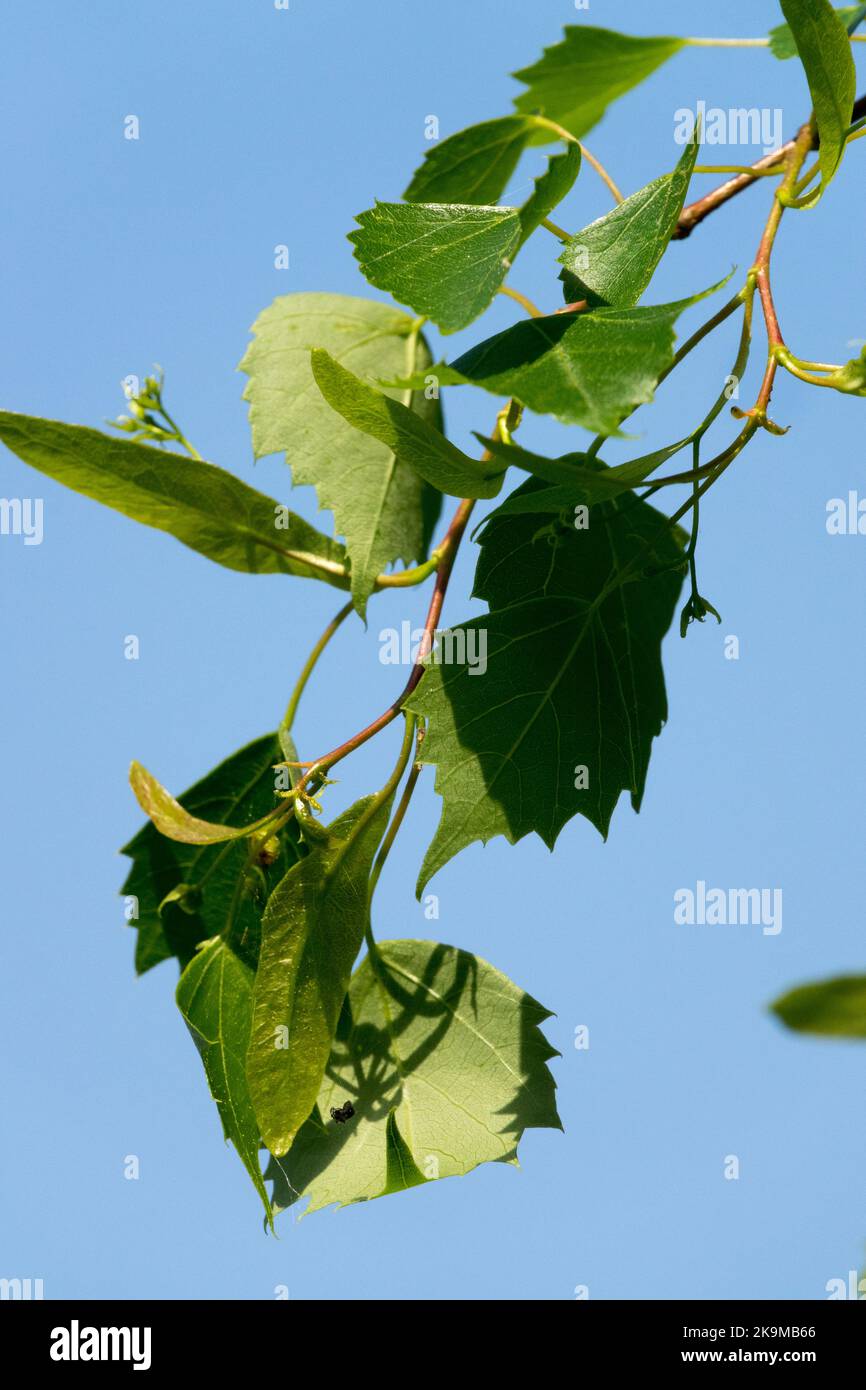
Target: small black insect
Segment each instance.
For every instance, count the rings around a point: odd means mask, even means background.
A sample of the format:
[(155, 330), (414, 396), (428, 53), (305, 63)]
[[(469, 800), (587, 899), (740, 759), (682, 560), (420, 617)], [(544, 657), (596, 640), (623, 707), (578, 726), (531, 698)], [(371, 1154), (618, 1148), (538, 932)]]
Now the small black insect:
[(341, 1108), (330, 1107), (330, 1117), (339, 1124), (344, 1124), (356, 1114), (352, 1103), (347, 1100)]

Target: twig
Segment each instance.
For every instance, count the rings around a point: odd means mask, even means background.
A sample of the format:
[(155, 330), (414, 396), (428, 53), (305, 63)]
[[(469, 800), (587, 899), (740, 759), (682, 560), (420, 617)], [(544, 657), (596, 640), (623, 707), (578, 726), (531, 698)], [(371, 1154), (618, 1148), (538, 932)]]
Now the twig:
[(417, 686), (425, 670), (424, 660), (432, 648), (433, 635), (436, 630), (457, 552), (475, 503), (473, 499), (463, 499), (457, 508), (442, 546), (442, 555), (417, 657), (405, 687), (397, 699), (372, 723), (348, 740), (314, 762), (307, 770), (295, 789), (296, 796), (303, 792), (308, 781), (315, 775), (323, 775), (338, 762), (368, 741), (385, 728), (399, 715), (405, 702)]
[[(772, 152), (753, 164), (750, 172), (738, 175), (687, 206), (680, 215), (672, 240), (685, 239), (711, 213), (757, 181), (765, 173), (784, 163), (793, 152), (796, 142), (796, 136), (777, 150)], [(852, 110), (852, 123), (866, 114), (866, 94), (857, 99)], [(816, 133), (812, 141), (811, 148), (818, 148), (818, 138)]]

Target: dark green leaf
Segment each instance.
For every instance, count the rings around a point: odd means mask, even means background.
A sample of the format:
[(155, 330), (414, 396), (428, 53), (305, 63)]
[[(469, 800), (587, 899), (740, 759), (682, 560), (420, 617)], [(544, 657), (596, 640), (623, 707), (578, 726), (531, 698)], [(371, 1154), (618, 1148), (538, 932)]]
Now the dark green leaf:
[[(513, 74), (529, 89), (514, 102), (519, 112), (537, 112), (565, 127), (574, 136), (581, 137), (599, 121), (610, 103), (640, 83), (683, 46), (683, 39), (671, 37), (631, 37), (601, 28), (581, 25), (564, 27), (564, 40), (546, 50), (537, 63)], [(551, 132), (540, 132), (535, 142), (550, 142), (556, 136)]]
[[(137, 443), (111, 438), (91, 429), (8, 412), (0, 412), (0, 439), (25, 462), (64, 485), (145, 524), (167, 532), (191, 548), (226, 567), (248, 573), (282, 573), (319, 578), (343, 588), (347, 587), (344, 548), (322, 535), (312, 526), (221, 468)], [(331, 568), (331, 574), (304, 561), (306, 555)]]
[(359, 229), (349, 234), (366, 280), (433, 321), (446, 334), (466, 327), (488, 307), (505, 277), (522, 239), (522, 225), (517, 209), (437, 204), (398, 204), (378, 202), (374, 208), (358, 215)]
[(794, 1030), (827, 1036), (866, 1039), (866, 976), (844, 976), (794, 989), (777, 999), (771, 1007), (785, 1025)]
[(650, 401), (659, 378), (673, 361), (674, 324), (681, 311), (705, 296), (700, 294), (674, 303), (628, 309), (598, 308), (590, 312), (552, 315), (522, 321), (469, 350), (451, 366), (438, 365), (431, 370), (442, 385), (468, 383), (477, 385), (499, 396), (514, 396), (530, 409), (610, 436), (617, 433), (620, 422), (640, 404)]
[[(173, 955), (177, 957), (182, 968), (189, 962), (198, 943), (221, 933), (249, 954), (254, 962), (258, 946), (261, 910), (273, 885), (304, 852), (293, 820), (280, 833), (281, 854), (273, 865), (262, 865), (251, 877), (247, 877), (247, 846), (242, 840), (199, 847), (166, 839), (148, 822), (122, 850), (133, 862), (121, 892), (134, 900), (137, 917), (131, 918), (138, 929), (136, 968), (140, 974)], [(274, 764), (284, 756), (275, 735), (270, 733), (233, 754), (178, 799), (188, 812), (214, 823), (250, 824), (268, 813), (276, 805)]]
[[(489, 604), (490, 614), (461, 625), (450, 639), (446, 635), (407, 706), (429, 721), (420, 758), (437, 766), (436, 787), (443, 799), (442, 818), (420, 874), (418, 893), (434, 873), (465, 846), (502, 834), (512, 843), (533, 831), (552, 849), (563, 824), (580, 812), (605, 835), (621, 791), (629, 791), (635, 810), (641, 805), (652, 743), (668, 715), (659, 647), (673, 617), (682, 576), (672, 571), (641, 578), (646, 571), (676, 565), (682, 557), (679, 538), (656, 510), (632, 495), (591, 508), (589, 528), (579, 530), (553, 515), (546, 524), (535, 515), (494, 517), (483, 533), (474, 593)], [(632, 564), (631, 582), (617, 583), (618, 574)], [(528, 494), (541, 486), (532, 478), (523, 487)]]
[[(353, 597), (362, 617), (377, 575), (398, 559), (410, 564), (425, 557), (441, 506), (441, 497), (379, 442), (356, 432), (329, 409), (316, 388), (310, 369), (310, 349), (324, 347), (368, 381), (423, 370), (431, 359), (424, 340), (413, 333), (412, 319), (387, 305), (355, 297), (313, 293), (279, 297), (253, 324), (254, 337), (239, 367), (250, 377), (243, 396), (249, 401), (254, 450), (257, 457), (285, 450), (295, 484), (313, 484), (321, 506), (333, 511), (337, 531), (346, 537)], [(400, 399), (433, 428), (441, 428), (441, 406), (421, 393), (403, 393)]]
[(518, 114), (476, 124), (432, 145), (403, 196), (407, 202), (491, 205), (498, 202), (534, 129), (532, 120)]
[(190, 961), (178, 982), (176, 999), (202, 1059), (210, 1089), (218, 1108), (226, 1139), (233, 1143), (262, 1200), (269, 1223), (273, 1226), (273, 1214), (259, 1163), (260, 1137), (246, 1081), (245, 1061), (250, 1032), (254, 972), (221, 938), (212, 938)]
[(581, 231), (567, 243), (559, 259), (568, 277), (566, 294), (570, 302), (585, 297), (616, 307), (632, 307), (642, 295), (667, 248), (683, 207), (698, 150), (696, 139), (687, 145), (674, 171), (653, 181)]
[(521, 485), (480, 522), (476, 530), (480, 531), (492, 518), (530, 514), (543, 515), (549, 518), (555, 515), (566, 514), (573, 516), (577, 505), (583, 502), (582, 496), (576, 495), (573, 484), (564, 483), (560, 484), (546, 484), (537, 491), (529, 493), (524, 491)]
[(319, 826), (308, 855), (288, 872), (271, 895), (262, 923), (262, 939), (255, 988), (252, 1032), (247, 1063), (248, 1082), (262, 1136), (272, 1154), (284, 1155), (315, 1105), (356, 956), (362, 944), (367, 916), (368, 880), (374, 856), (387, 824), (391, 798), (365, 797), (326, 828)]
[(850, 123), (856, 91), (856, 74), (847, 30), (827, 0), (781, 0), (781, 8), (790, 27), (808, 80), (820, 142), (819, 153), (821, 186), (808, 196), (808, 206), (815, 204), (834, 176), (844, 152), (846, 132)]
[[(274, 1179), (273, 1199), (275, 1211), (309, 1197), (308, 1211), (370, 1199), (439, 1177), (465, 1174), (484, 1161), (515, 1162), (519, 1139), (528, 1127), (559, 1128), (554, 1083), (546, 1063), (556, 1054), (539, 1029), (550, 1013), (484, 960), (452, 947), (421, 941), (388, 941), (378, 945), (375, 962), (368, 956), (354, 973), (316, 1108), (285, 1157), (271, 1161), (265, 1177)], [(328, 1119), (332, 1108), (341, 1109), (348, 1100), (356, 1114), (346, 1125)]]
[(464, 454), (411, 410), (361, 381), (323, 350), (313, 350), (312, 369), (317, 384), (327, 403), (356, 429), (374, 437), (387, 445), (401, 462), (409, 466), (439, 491), (463, 498), (488, 498), (496, 495), (502, 486), (503, 469), (478, 462)]
[[(584, 454), (569, 454), (557, 459), (551, 459), (535, 454), (516, 445), (478, 436), (491, 454), (505, 465), (513, 464), (536, 477), (567, 490), (571, 501), (590, 503), (613, 499), (641, 484), (658, 468), (691, 441), (686, 439), (644, 456), (610, 468), (599, 466), (599, 461)], [(536, 511), (544, 509), (538, 505), (540, 494), (535, 492), (520, 492), (521, 511)], [(503, 505), (487, 517), (487, 521), (503, 513), (510, 498)]]

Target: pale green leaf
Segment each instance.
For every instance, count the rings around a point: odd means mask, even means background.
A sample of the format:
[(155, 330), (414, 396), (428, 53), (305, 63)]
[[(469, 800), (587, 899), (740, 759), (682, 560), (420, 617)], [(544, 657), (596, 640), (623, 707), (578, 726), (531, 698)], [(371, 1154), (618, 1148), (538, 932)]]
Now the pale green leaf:
[(862, 348), (859, 358), (850, 360), (837, 370), (827, 375), (826, 380), (829, 385), (843, 393), (866, 397), (866, 348)]
[(820, 187), (807, 197), (807, 205), (814, 205), (832, 180), (841, 161), (856, 92), (856, 75), (850, 42), (845, 26), (828, 0), (780, 0), (782, 10), (790, 28), (808, 80), (819, 139)]
[[(130, 924), (137, 927), (136, 968), (140, 974), (174, 955), (182, 968), (190, 961), (198, 943), (221, 933), (256, 963), (262, 910), (275, 883), (305, 851), (293, 818), (278, 832), (280, 854), (248, 872), (248, 845), (239, 839), (218, 844), (192, 845), (164, 838), (150, 820), (121, 851), (133, 861), (121, 892), (129, 901)], [(178, 799), (189, 816), (216, 824), (248, 825), (260, 819), (276, 806), (274, 764), (285, 756), (275, 735), (267, 734), (234, 753)]]
[(366, 797), (351, 807), (328, 828), (320, 827), (307, 856), (288, 872), (271, 895), (262, 922), (262, 938), (255, 987), (252, 1031), (246, 1075), (262, 1136), (272, 1154), (283, 1155), (311, 1113), (318, 1094), (356, 956), (362, 944), (367, 916), (368, 879), (374, 856), (386, 826), (392, 798)]
[[(577, 813), (586, 816), (605, 837), (621, 791), (629, 791), (635, 810), (641, 805), (652, 744), (668, 715), (659, 647), (672, 619), (683, 577), (669, 568), (681, 561), (680, 538), (657, 511), (633, 495), (591, 507), (589, 528), (579, 530), (555, 515), (545, 520), (533, 515), (493, 517), (483, 533), (474, 594), (487, 602), (491, 611), (439, 639), (443, 657), (432, 661), (406, 706), (429, 721), (420, 759), (437, 765), (436, 788), (443, 799), (442, 818), (421, 870), (419, 894), (431, 876), (465, 846), (503, 834), (512, 844), (533, 831), (552, 849), (562, 827)], [(616, 575), (630, 565), (630, 583), (616, 583)], [(532, 478), (523, 487), (528, 494), (540, 488)], [(667, 570), (645, 578), (648, 570)]]
[[(313, 484), (321, 506), (332, 511), (338, 533), (346, 537), (353, 598), (362, 616), (378, 575), (400, 559), (408, 565), (425, 558), (441, 506), (441, 497), (373, 437), (360, 435), (327, 406), (316, 387), (310, 368), (310, 349), (321, 346), (367, 381), (424, 371), (431, 358), (423, 338), (413, 333), (413, 320), (389, 306), (356, 297), (314, 293), (281, 296), (260, 315), (253, 326), (254, 339), (239, 366), (249, 377), (243, 396), (249, 401), (254, 451), (257, 457), (285, 451), (295, 484)], [(441, 428), (440, 402), (429, 399), (422, 393), (401, 393), (401, 400), (432, 427)]]
[[(485, 961), (464, 951), (431, 942), (402, 940), (380, 943), (374, 960), (369, 955), (355, 971), (315, 1110), (286, 1156), (271, 1161), (265, 1176), (274, 1180), (273, 1201), (277, 1211), (303, 1198), (309, 1200), (308, 1211), (375, 1198), (429, 1180), (465, 1174), (485, 1161), (514, 1162), (519, 1140), (528, 1127), (559, 1128), (554, 1083), (546, 1062), (556, 1055), (539, 1028), (550, 1013)], [(355, 1116), (343, 1125), (329, 1118), (332, 1111), (349, 1101)]]
[(674, 171), (654, 180), (578, 233), (567, 243), (559, 259), (565, 268), (566, 298), (570, 302), (588, 297), (597, 302), (618, 307), (633, 307), (643, 294), (668, 246), (684, 204), (698, 150), (697, 139), (688, 143)]
[(246, 1168), (263, 1203), (268, 1220), (273, 1226), (273, 1215), (259, 1162), (260, 1136), (246, 1081), (245, 1060), (250, 1033), (254, 972), (221, 937), (206, 942), (186, 967), (178, 983), (176, 995), (177, 1003), (201, 1056), (210, 1089), (218, 1108), (226, 1139), (232, 1142)]
[(512, 115), (473, 125), (431, 146), (403, 196), (407, 202), (491, 205), (498, 202), (534, 129), (532, 119), (519, 115)]
[[(581, 137), (599, 121), (610, 103), (636, 86), (682, 48), (684, 40), (673, 37), (634, 37), (587, 25), (565, 26), (563, 41), (545, 50), (538, 62), (513, 74), (529, 89), (514, 102), (518, 111), (529, 114), (538, 113), (560, 124), (575, 137)], [(535, 138), (536, 143), (556, 139), (554, 133), (541, 131)]]
[(793, 989), (775, 1001), (771, 1008), (785, 1025), (794, 1030), (825, 1036), (866, 1039), (866, 976), (843, 976)]
[(488, 498), (496, 495), (502, 486), (503, 470), (495, 465), (484, 464), (465, 455), (416, 413), (360, 380), (323, 350), (313, 350), (312, 369), (317, 385), (328, 404), (356, 429), (372, 436), (386, 444), (399, 460), (440, 491), (457, 497)]
[(207, 845), (247, 837), (257, 828), (256, 823), (245, 827), (236, 827), (209, 822), (190, 814), (140, 763), (133, 761), (129, 774), (130, 784), (138, 802), (160, 833), (170, 839), (193, 845)]
[(167, 532), (191, 548), (226, 567), (248, 573), (282, 573), (319, 578), (345, 589), (344, 548), (231, 474), (215, 466), (138, 443), (111, 438), (89, 428), (8, 412), (0, 412), (0, 439), (18, 457), (47, 476), (142, 523)]

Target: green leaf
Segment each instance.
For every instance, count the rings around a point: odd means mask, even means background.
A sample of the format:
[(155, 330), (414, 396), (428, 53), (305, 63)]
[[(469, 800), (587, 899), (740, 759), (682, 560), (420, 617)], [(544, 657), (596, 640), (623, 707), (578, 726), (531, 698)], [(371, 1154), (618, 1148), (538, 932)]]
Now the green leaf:
[[(634, 37), (595, 27), (580, 25), (564, 27), (564, 40), (546, 50), (538, 62), (513, 74), (529, 89), (515, 100), (517, 110), (524, 113), (539, 113), (561, 125), (576, 137), (581, 137), (599, 121), (610, 103), (636, 86), (683, 47), (683, 40), (675, 37)], [(534, 143), (549, 142), (555, 138), (554, 133), (540, 131)]]
[[(351, 567), (352, 594), (362, 618), (377, 575), (399, 560), (409, 564), (425, 558), (441, 506), (441, 497), (378, 441), (358, 434), (328, 408), (315, 386), (310, 367), (310, 349), (322, 346), (368, 381), (423, 370), (431, 360), (424, 338), (413, 333), (413, 320), (389, 306), (355, 297), (304, 292), (279, 298), (260, 315), (253, 326), (254, 337), (239, 367), (249, 378), (243, 396), (249, 401), (254, 451), (257, 457), (285, 450), (295, 484), (313, 484), (321, 507), (332, 510), (338, 532), (345, 536)], [(404, 403), (433, 428), (441, 428), (441, 408), (438, 400), (428, 400), (423, 393), (403, 395)]]
[(771, 1007), (775, 1013), (787, 1027), (798, 1031), (827, 1036), (866, 1039), (866, 976), (843, 976), (796, 988), (777, 999)]
[(566, 245), (559, 259), (565, 268), (566, 297), (569, 303), (588, 296), (600, 303), (620, 307), (632, 307), (643, 294), (668, 246), (684, 204), (699, 146), (695, 139), (687, 145), (674, 171), (654, 180), (577, 234)]
[(411, 1150), (400, 1132), (395, 1111), (391, 1110), (388, 1114), (386, 1125), (386, 1185), (381, 1195), (386, 1195), (420, 1185), (427, 1181), (416, 1165)]
[(581, 152), (579, 144), (570, 144), (564, 153), (549, 157), (547, 170), (535, 181), (534, 191), (519, 211), (522, 230), (520, 245), (524, 244), (533, 233), (567, 195), (573, 186), (579, 174), (581, 161)]
[(235, 827), (206, 821), (190, 814), (140, 763), (132, 761), (129, 776), (130, 784), (139, 804), (162, 835), (172, 840), (194, 845), (208, 845), (247, 837), (256, 830), (256, 823), (243, 827)]
[(403, 196), (406, 202), (493, 205), (499, 200), (535, 127), (532, 119), (519, 115), (512, 115), (473, 125), (431, 146)]
[(791, 29), (808, 81), (820, 143), (818, 152), (821, 174), (820, 187), (808, 195), (805, 205), (813, 207), (832, 180), (844, 153), (845, 137), (850, 122), (856, 91), (856, 74), (847, 30), (828, 0), (780, 0), (782, 10)]
[(273, 1227), (273, 1214), (262, 1176), (259, 1159), (260, 1142), (259, 1131), (246, 1082), (245, 1061), (250, 1032), (254, 972), (221, 938), (212, 938), (190, 961), (179, 980), (176, 995), (177, 1003), (201, 1056), (210, 1089), (218, 1108), (226, 1139), (233, 1143), (263, 1203), (269, 1223)]
[(555, 515), (574, 514), (577, 503), (583, 503), (583, 496), (576, 493), (573, 485), (568, 483), (548, 484), (531, 493), (524, 492), (522, 485), (481, 521), (475, 529), (479, 532), (492, 518), (521, 515), (544, 515), (549, 518)]
[[(497, 439), (487, 439), (479, 435), (489, 452), (506, 465), (512, 464), (541, 479), (562, 488), (569, 500), (591, 503), (613, 499), (641, 484), (660, 466), (690, 442), (688, 438), (634, 460), (609, 468), (600, 465), (600, 460), (581, 453), (572, 453), (556, 459), (550, 459), (530, 452), (513, 443), (505, 443)], [(521, 492), (516, 499), (524, 505), (518, 508), (508, 508), (509, 512), (544, 510), (539, 502), (540, 494), (536, 492)], [(506, 510), (510, 498), (486, 518), (485, 523)]]
[[(775, 57), (780, 60), (785, 60), (798, 57), (798, 51), (793, 32), (787, 23), (774, 28), (769, 32), (770, 50)], [(836, 8), (835, 12), (841, 22), (846, 28), (858, 13), (866, 15), (866, 6), (858, 5)]]
[[(142, 523), (170, 533), (192, 549), (229, 568), (248, 573), (282, 573), (323, 579), (341, 588), (346, 588), (344, 548), (319, 533), (316, 529), (223, 469), (149, 446), (111, 438), (92, 429), (9, 412), (0, 412), (0, 438), (18, 457), (47, 476)], [(331, 569), (330, 573), (308, 562), (315, 559)]]
[(328, 404), (356, 429), (374, 437), (388, 446), (399, 460), (440, 491), (457, 497), (488, 498), (496, 495), (502, 486), (503, 470), (480, 462), (465, 455), (413, 411), (360, 380), (323, 350), (313, 350), (312, 368), (315, 381)]
[(436, 323), (445, 334), (466, 327), (489, 306), (504, 280), (519, 249), (573, 186), (580, 167), (580, 147), (573, 143), (565, 153), (550, 158), (547, 170), (536, 180), (533, 193), (521, 208), (479, 206), (474, 203), (415, 202), (401, 204), (380, 202), (357, 217), (358, 227), (349, 237), (362, 270), (369, 282)]
[(488, 307), (503, 281), (521, 243), (522, 227), (519, 211), (509, 208), (438, 204), (400, 204), (377, 202), (374, 208), (356, 217), (360, 227), (349, 235), (362, 271), (371, 284), (392, 294), (401, 303), (410, 305), (417, 314), (428, 317), (446, 334), (466, 327)]
[(617, 435), (619, 423), (638, 406), (651, 400), (659, 377), (673, 362), (674, 324), (681, 311), (705, 296), (700, 294), (674, 303), (625, 309), (601, 307), (589, 312), (552, 315), (521, 321), (466, 352), (452, 366), (438, 365), (431, 370), (441, 385), (472, 383), (499, 396), (514, 396), (531, 410), (608, 435)]
[(367, 917), (368, 881), (373, 859), (386, 827), (392, 798), (369, 796), (356, 803), (326, 829), (319, 826), (308, 855), (285, 875), (271, 896), (262, 923), (262, 939), (255, 988), (252, 1033), (246, 1068), (250, 1091), (263, 1138), (271, 1154), (284, 1155), (315, 1105), (354, 963), (362, 943)]
[(840, 392), (860, 396), (866, 396), (866, 348), (862, 348), (860, 357), (850, 360), (837, 370), (829, 374), (826, 378), (827, 383)]
[[(402, 940), (382, 942), (354, 973), (316, 1108), (285, 1157), (271, 1161), (265, 1176), (274, 1180), (273, 1199), (275, 1211), (308, 1197), (308, 1213), (337, 1202), (342, 1205), (374, 1198), (429, 1180), (465, 1174), (485, 1161), (515, 1162), (518, 1142), (527, 1128), (561, 1128), (555, 1102), (555, 1086), (546, 1062), (556, 1055), (539, 1028), (550, 1013), (485, 961), (464, 951), (431, 942)], [(343, 1125), (326, 1117), (349, 1101), (355, 1116)]]
[[(136, 968), (140, 974), (173, 955), (186, 967), (199, 943), (220, 933), (247, 951), (254, 962), (258, 948), (261, 911), (274, 884), (305, 851), (292, 819), (279, 834), (281, 852), (274, 864), (263, 864), (248, 878), (246, 844), (236, 840), (217, 845), (193, 846), (164, 838), (149, 821), (122, 850), (133, 862), (121, 892), (135, 901), (136, 916), (132, 919), (137, 928)], [(275, 734), (265, 735), (235, 753), (178, 798), (187, 812), (215, 823), (250, 824), (268, 813), (275, 805), (274, 765), (284, 756)]]
[[(682, 578), (671, 570), (640, 578), (650, 568), (662, 570), (683, 560), (679, 539), (658, 511), (631, 495), (590, 508), (589, 528), (579, 530), (553, 515), (546, 527), (535, 515), (494, 517), (483, 533), (474, 594), (489, 603), (489, 614), (461, 625), (450, 639), (446, 635), (407, 706), (429, 721), (420, 759), (437, 765), (436, 787), (443, 799), (442, 818), (419, 875), (418, 894), (432, 875), (465, 846), (503, 834), (512, 844), (533, 831), (552, 849), (563, 825), (577, 813), (585, 815), (605, 837), (621, 791), (628, 791), (636, 811), (642, 799), (652, 743), (668, 715), (659, 647), (674, 614)], [(617, 574), (634, 564), (630, 583), (616, 583)], [(532, 478), (523, 487), (529, 495), (541, 486)]]

